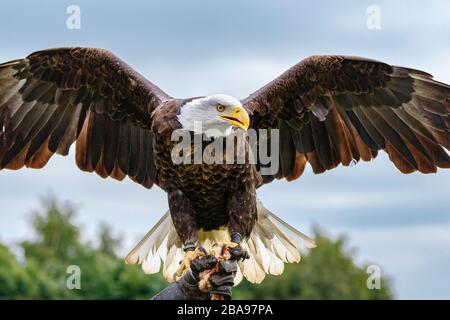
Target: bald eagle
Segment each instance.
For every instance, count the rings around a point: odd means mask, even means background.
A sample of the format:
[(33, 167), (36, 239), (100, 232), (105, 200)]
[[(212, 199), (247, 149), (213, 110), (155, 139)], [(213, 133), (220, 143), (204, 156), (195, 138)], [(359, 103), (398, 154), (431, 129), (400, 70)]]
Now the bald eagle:
[[(218, 241), (226, 242), (246, 259), (239, 262), (242, 274), (253, 282), (262, 282), (266, 273), (281, 274), (285, 262), (299, 262), (301, 246), (314, 247), (314, 241), (287, 224), (263, 207), (256, 197), (257, 188), (276, 179), (294, 180), (300, 177), (308, 162), (314, 173), (322, 173), (341, 165), (347, 166), (356, 161), (371, 161), (381, 149), (402, 173), (420, 172), (433, 173), (439, 168), (449, 168), (450, 130), (450, 86), (433, 80), (431, 74), (363, 58), (347, 56), (315, 56), (305, 59), (259, 90), (242, 100), (224, 95), (179, 99), (171, 97), (108, 51), (100, 49), (74, 47), (38, 51), (25, 58), (0, 64), (0, 169), (43, 168), (54, 153), (67, 155), (72, 144), (76, 141), (76, 163), (81, 170), (120, 180), (127, 177), (147, 188), (157, 185), (167, 193), (169, 210), (126, 258), (127, 263), (141, 263), (145, 272), (154, 273), (160, 270), (162, 259), (165, 277), (171, 279), (181, 260), (199, 246)], [(279, 156), (279, 168), (270, 174), (260, 174), (265, 165), (258, 158), (240, 163), (173, 163), (171, 151), (175, 143), (172, 138), (174, 131), (179, 130), (202, 136), (209, 130), (216, 129), (209, 137), (216, 142), (236, 132), (252, 129), (278, 130), (279, 147), (270, 154)], [(195, 128), (195, 122), (202, 122), (202, 129)], [(275, 136), (269, 133), (266, 140), (270, 140)]]

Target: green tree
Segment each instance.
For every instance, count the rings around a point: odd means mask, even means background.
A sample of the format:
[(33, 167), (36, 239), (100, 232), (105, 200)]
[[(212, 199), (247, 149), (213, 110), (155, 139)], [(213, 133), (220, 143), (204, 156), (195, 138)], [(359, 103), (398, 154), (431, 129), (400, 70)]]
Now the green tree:
[[(118, 257), (115, 252), (120, 245), (120, 238), (114, 236), (107, 225), (101, 225), (97, 247), (86, 241), (81, 240), (81, 231), (74, 221), (75, 211), (73, 205), (59, 203), (50, 197), (44, 201), (44, 210), (40, 212), (35, 212), (32, 219), (32, 224), (35, 234), (32, 239), (21, 243), (25, 260), (22, 265), (18, 263), (14, 255), (4, 246), (0, 246), (0, 298), (48, 299), (148, 299), (167, 285), (160, 275), (151, 277), (143, 273), (138, 266), (130, 265), (125, 265), (123, 259)], [(81, 289), (67, 289), (66, 282), (68, 277), (67, 268), (72, 265), (78, 266), (81, 271)]]
[[(99, 236), (95, 245), (88, 241), (83, 241), (82, 230), (74, 221), (76, 211), (72, 205), (58, 202), (51, 198), (44, 200), (43, 210), (33, 213), (32, 224), (35, 236), (19, 245), (23, 251), (23, 261), (18, 259), (6, 246), (0, 244), (0, 299), (148, 299), (168, 285), (161, 275), (146, 276), (138, 266), (125, 264), (123, 258), (116, 254), (122, 240), (113, 234), (110, 227), (104, 224), (100, 225)], [(245, 281), (233, 290), (233, 297), (239, 299), (387, 299), (392, 298), (387, 280), (383, 278), (381, 290), (368, 290), (366, 286), (367, 275), (364, 267), (358, 267), (353, 261), (352, 255), (345, 250), (343, 239), (331, 240), (317, 232), (316, 237), (318, 246), (302, 259), (302, 263), (287, 265), (282, 276), (277, 277), (269, 276), (261, 285), (252, 285)], [(69, 276), (66, 269), (73, 264), (81, 269), (81, 288), (71, 290), (67, 288), (66, 282)]]
[(17, 262), (16, 258), (5, 245), (0, 245), (0, 299), (17, 299), (28, 298), (30, 290), (32, 284), (32, 280), (29, 275), (23, 267)]

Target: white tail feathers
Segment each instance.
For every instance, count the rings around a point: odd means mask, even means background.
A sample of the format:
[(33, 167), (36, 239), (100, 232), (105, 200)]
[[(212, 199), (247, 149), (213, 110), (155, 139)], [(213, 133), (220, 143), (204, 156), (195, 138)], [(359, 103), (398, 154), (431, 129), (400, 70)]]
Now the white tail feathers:
[(240, 263), (240, 267), (244, 276), (249, 281), (253, 283), (259, 283), (263, 281), (266, 274), (281, 275), (284, 270), (284, 263), (288, 263), (299, 262), (301, 258), (301, 249), (305, 247), (308, 248), (315, 248), (315, 243), (313, 240), (286, 223), (268, 210), (258, 201), (257, 213), (258, 211), (258, 219), (249, 239), (248, 239), (241, 245), (250, 252), (250, 258)]
[[(242, 247), (250, 252), (250, 258), (239, 264), (240, 269), (235, 279), (236, 284), (240, 282), (243, 276), (253, 283), (261, 283), (267, 274), (280, 275), (284, 270), (284, 263), (299, 262), (301, 257), (300, 250), (305, 247), (310, 248), (316, 247), (314, 241), (277, 217), (258, 202), (258, 219), (249, 239), (243, 241)], [(134, 264), (140, 263), (144, 272), (149, 274), (159, 272), (163, 259), (163, 274), (167, 281), (171, 282), (174, 274), (184, 256), (181, 242), (178, 237), (168, 211), (126, 257), (126, 263)], [(208, 232), (200, 231), (198, 244), (209, 250), (215, 242), (230, 241), (230, 235), (226, 228)]]
[(144, 273), (151, 274), (159, 272), (161, 267), (161, 259), (164, 261), (163, 270), (164, 275), (168, 282), (172, 281), (172, 276), (178, 268), (179, 263), (183, 258), (182, 244), (181, 243), (176, 232), (171, 218), (169, 212), (166, 212), (162, 218), (155, 225), (125, 258), (126, 263), (131, 264), (141, 263)]

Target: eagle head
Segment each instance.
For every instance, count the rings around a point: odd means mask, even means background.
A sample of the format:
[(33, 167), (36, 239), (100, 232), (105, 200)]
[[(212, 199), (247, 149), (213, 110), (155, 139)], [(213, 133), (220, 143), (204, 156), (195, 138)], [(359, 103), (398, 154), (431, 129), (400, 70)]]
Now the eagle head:
[(204, 134), (209, 137), (225, 137), (231, 133), (233, 127), (237, 127), (247, 131), (250, 120), (247, 112), (242, 106), (241, 102), (237, 99), (228, 95), (218, 94), (208, 96), (194, 99), (182, 106), (179, 114), (178, 119), (183, 129)]

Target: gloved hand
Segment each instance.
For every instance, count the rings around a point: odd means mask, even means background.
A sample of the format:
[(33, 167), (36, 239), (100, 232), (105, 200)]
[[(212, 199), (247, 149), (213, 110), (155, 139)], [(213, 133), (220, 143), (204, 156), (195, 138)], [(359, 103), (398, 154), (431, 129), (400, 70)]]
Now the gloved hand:
[(215, 267), (217, 263), (217, 259), (215, 256), (211, 255), (206, 255), (202, 257), (195, 259), (190, 262), (190, 266), (192, 275), (197, 282), (200, 280), (199, 275), (203, 271), (211, 269)]
[(236, 260), (220, 261), (218, 271), (209, 277), (210, 285), (206, 292), (200, 291), (199, 286), (201, 272), (212, 269), (217, 265), (217, 257), (210, 255), (208, 255), (192, 260), (190, 265), (191, 269), (180, 279), (172, 284), (151, 299), (156, 300), (206, 300), (211, 299), (211, 294), (217, 294), (221, 295), (226, 299), (231, 299), (231, 293), (234, 282), (234, 278), (237, 271), (237, 264)]
[[(213, 274), (209, 277), (210, 286), (207, 290), (207, 293), (212, 294), (218, 294), (223, 296), (227, 300), (231, 299), (231, 294), (232, 288), (234, 284), (234, 278), (236, 274), (238, 266), (236, 260), (229, 260), (225, 261), (219, 261), (218, 272)], [(191, 269), (192, 275), (198, 282), (200, 279), (199, 274), (204, 271), (214, 268), (216, 266), (217, 260), (214, 256), (205, 256), (191, 261)]]
[(219, 262), (219, 272), (211, 275), (210, 279), (211, 287), (207, 290), (211, 294), (218, 294), (224, 297), (225, 300), (230, 300), (232, 295), (232, 288), (234, 285), (234, 278), (236, 274), (238, 266), (236, 260), (228, 260)]

